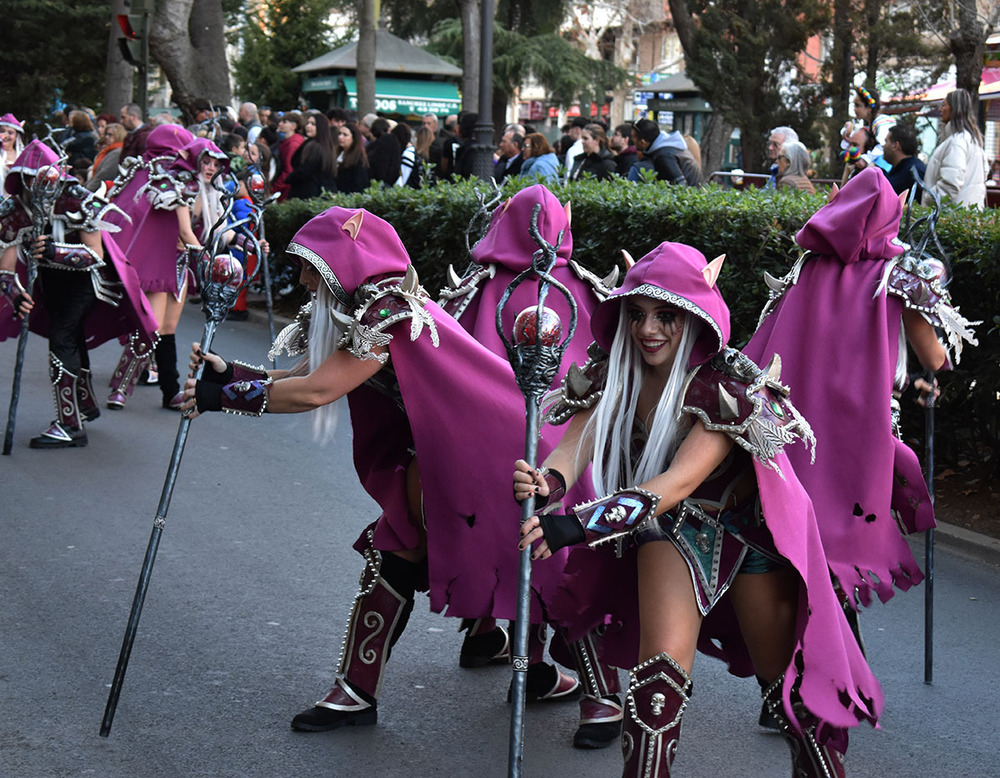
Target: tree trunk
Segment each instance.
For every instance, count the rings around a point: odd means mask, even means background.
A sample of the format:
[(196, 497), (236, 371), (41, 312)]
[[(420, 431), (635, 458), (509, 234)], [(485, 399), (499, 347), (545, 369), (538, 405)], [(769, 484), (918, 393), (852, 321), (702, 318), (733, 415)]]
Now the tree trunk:
[(462, 110), (469, 112), (477, 112), (479, 105), (479, 87), (481, 32), (481, 6), (479, 0), (461, 0), (461, 17), (463, 38)]
[(376, 38), (377, 20), (375, 0), (359, 0), (359, 35), (356, 58), (356, 67), (358, 110), (359, 118), (376, 111), (375, 87), (376, 75)]
[(103, 112), (117, 115), (121, 107), (132, 101), (133, 97), (133, 83), (134, 69), (124, 60), (118, 42), (121, 32), (116, 18), (118, 9), (112, 2), (111, 21), (106, 62), (104, 98), (103, 99)]
[(701, 146), (702, 169), (706, 182), (712, 173), (722, 169), (726, 151), (733, 129), (733, 125), (727, 122), (719, 112), (713, 112), (709, 117), (705, 125), (702, 137)]
[(977, 14), (977, 4), (969, 0), (958, 3), (958, 27), (949, 34), (949, 47), (955, 58), (956, 68), (956, 87), (966, 89), (972, 95), (974, 106), (978, 104), (978, 96), (982, 75), (986, 33), (983, 25)]
[(828, 162), (833, 163), (835, 151), (839, 149), (840, 130), (848, 119), (851, 102), (851, 91), (853, 83), (852, 48), (854, 31), (851, 22), (851, 0), (835, 0), (834, 5), (833, 34), (834, 38), (833, 57), (833, 113), (830, 136), (839, 140), (834, 142), (829, 150)]
[(221, 0), (160, 0), (157, 11), (150, 24), (150, 53), (162, 69), (172, 89), (171, 99), (183, 112), (185, 122), (192, 121), (193, 113), (192, 102), (199, 98), (205, 98), (217, 105), (230, 104), (232, 97), (225, 48), (224, 23)]
[(864, 12), (868, 34), (868, 41), (866, 63), (866, 83), (870, 86), (875, 86), (879, 63), (882, 57), (883, 42), (881, 32), (880, 20), (882, 9), (882, 0), (866, 0)]

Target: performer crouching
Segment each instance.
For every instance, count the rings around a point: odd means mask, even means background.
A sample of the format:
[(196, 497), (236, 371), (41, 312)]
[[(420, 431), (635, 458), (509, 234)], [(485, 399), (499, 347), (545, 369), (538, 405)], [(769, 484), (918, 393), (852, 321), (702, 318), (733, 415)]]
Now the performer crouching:
[[(457, 322), (427, 298), (391, 225), (367, 211), (334, 207), (312, 219), (298, 232), (286, 251), (301, 263), (301, 282), (316, 294), (308, 330), (308, 362), (291, 371), (265, 371), (194, 351), (191, 366), (208, 361), (204, 379), (185, 384), (185, 412), (223, 411), (253, 415), (314, 411), (317, 430), (327, 435), (333, 427), (334, 402), (346, 394), (351, 414), (355, 465), (365, 489), (380, 505), (383, 515), (363, 532), (355, 546), (366, 561), (333, 688), (313, 707), (293, 717), (292, 728), (314, 732), (376, 722), (378, 697), (388, 653), (406, 625), (416, 590), (429, 589), (431, 610), (464, 619), (509, 619), (515, 616), (518, 557), (512, 541), (516, 523), (502, 472), (523, 445), (523, 400), (510, 378), (510, 365), (475, 341)], [(538, 698), (566, 699), (578, 694), (579, 684), (552, 665), (537, 661), (529, 671)], [(533, 590), (540, 601), (554, 594), (562, 569), (562, 558), (536, 568)], [(297, 343), (296, 333), (283, 332), (278, 343)], [(535, 601), (532, 621), (541, 623), (541, 609)]]
[(590, 323), (598, 350), (584, 370), (572, 370), (549, 416), (558, 422), (573, 417), (560, 444), (537, 471), (519, 459), (514, 474), (515, 497), (548, 496), (554, 485), (571, 487), (592, 461), (594, 487), (605, 496), (561, 514), (541, 512), (523, 525), (521, 546), (536, 545), (533, 555), (540, 560), (566, 545), (584, 543), (601, 548), (574, 552), (566, 568), (570, 576), (556, 611), (612, 616), (603, 650), (621, 667), (634, 665), (626, 698), (623, 738), (624, 776), (669, 776), (692, 686), (691, 675), (696, 648), (726, 660), (736, 675), (757, 674), (767, 681), (769, 706), (782, 718), (796, 776), (842, 776), (848, 729), (863, 720), (874, 722), (882, 707), (882, 693), (851, 633), (832, 586), (812, 507), (782, 449), (788, 443), (813, 440), (809, 427), (788, 400), (777, 359), (762, 371), (728, 343), (729, 312), (715, 284), (723, 258), (708, 264), (697, 250), (681, 244), (663, 243), (629, 269), (623, 284), (596, 310)]

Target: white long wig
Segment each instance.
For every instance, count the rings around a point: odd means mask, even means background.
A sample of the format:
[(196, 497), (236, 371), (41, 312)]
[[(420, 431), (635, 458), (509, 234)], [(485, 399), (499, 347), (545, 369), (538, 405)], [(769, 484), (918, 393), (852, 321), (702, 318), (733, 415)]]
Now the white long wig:
[(652, 426), (642, 453), (637, 463), (632, 461), (633, 430), (638, 400), (646, 368), (640, 354), (631, 337), (627, 308), (623, 301), (608, 361), (608, 373), (605, 391), (588, 421), (581, 439), (581, 447), (592, 444), (593, 458), (592, 479), (598, 494), (605, 494), (647, 481), (663, 472), (667, 463), (671, 460), (690, 426), (689, 422), (678, 417), (682, 401), (681, 393), (693, 347), (702, 328), (701, 319), (689, 313), (685, 314), (683, 332), (667, 383), (657, 403)]
[(222, 200), (222, 193), (211, 183), (206, 183), (199, 175), (199, 191), (201, 226), (199, 238), (203, 244), (208, 240), (213, 226), (223, 213)]
[[(348, 315), (346, 307), (336, 299), (325, 283), (321, 282), (316, 293), (309, 328), (308, 347), (309, 365), (316, 368), (335, 352), (347, 329), (330, 314), (334, 310)], [(312, 412), (314, 438), (325, 445), (332, 438), (336, 430), (340, 403), (334, 402), (317, 408)]]

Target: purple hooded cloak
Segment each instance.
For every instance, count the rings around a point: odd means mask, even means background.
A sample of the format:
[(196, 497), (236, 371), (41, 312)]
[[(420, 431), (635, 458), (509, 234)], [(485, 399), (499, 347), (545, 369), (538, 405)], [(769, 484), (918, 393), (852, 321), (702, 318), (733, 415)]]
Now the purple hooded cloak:
[[(64, 221), (67, 233), (77, 230), (101, 231), (105, 267), (88, 271), (67, 270), (63, 272), (89, 272), (97, 274), (102, 284), (122, 295), (115, 306), (99, 297), (84, 319), (84, 335), (87, 348), (92, 349), (113, 338), (126, 336), (130, 332), (139, 331), (144, 342), (151, 344), (155, 341), (156, 319), (139, 286), (139, 280), (135, 270), (111, 238), (116, 227), (112, 219), (117, 212), (99, 196), (68, 180), (54, 206), (53, 217)], [(34, 176), (42, 167), (58, 165), (58, 157), (48, 146), (37, 140), (28, 144), (13, 166), (5, 184), (6, 191), (14, 198), (22, 194), (23, 176)], [(27, 237), (31, 228), (31, 218), (19, 201), (17, 207), (3, 219), (3, 226), (0, 230), (0, 250)], [(42, 286), (38, 283), (31, 292), (35, 305), (29, 317), (30, 331), (48, 338), (50, 319)], [(20, 333), (20, 323), (6, 298), (0, 298), (0, 342)], [(17, 272), (22, 284), (27, 285), (27, 267), (19, 253)]]
[[(383, 510), (374, 527), (374, 547), (385, 552), (416, 547), (419, 536), (407, 511), (405, 472), (415, 450), (420, 472), (427, 537), (429, 590), (432, 610), (463, 618), (514, 618), (516, 601), (520, 512), (512, 498), (509, 476), (512, 462), (524, 453), (524, 402), (514, 382), (510, 365), (477, 342), (449, 315), (412, 286), (404, 293), (403, 277), (410, 266), (407, 253), (391, 225), (367, 211), (334, 207), (313, 218), (294, 236), (287, 252), (313, 265), (341, 304), (351, 311), (357, 307), (357, 290), (372, 282), (387, 282), (393, 291), (375, 298), (373, 314), (389, 316), (395, 305), (410, 305), (410, 313), (378, 334), (388, 335), (389, 364), (374, 379), (397, 385), (405, 413), (390, 396), (366, 384), (348, 393), (354, 439), (354, 461), (361, 483)], [(566, 555), (562, 554), (534, 567), (533, 620), (542, 620), (539, 605), (553, 595)], [(368, 546), (367, 529), (356, 547)], [(356, 337), (351, 352), (360, 355)], [(543, 442), (544, 454), (552, 448)]]
[(894, 594), (894, 585), (904, 591), (924, 578), (899, 527), (909, 533), (934, 527), (933, 511), (916, 454), (892, 434), (890, 408), (901, 326), (902, 301), (879, 287), (888, 261), (905, 251), (897, 238), (901, 207), (898, 197), (879, 170), (867, 169), (849, 181), (832, 202), (820, 209), (797, 234), (797, 244), (809, 253), (793, 284), (789, 284), (746, 348), (744, 353), (760, 363), (779, 353), (785, 366), (784, 377), (817, 439), (815, 464), (810, 466), (807, 455), (793, 447), (788, 453), (798, 476), (813, 501), (829, 565), (853, 604), (870, 604), (872, 589), (883, 602)]
[[(790, 708), (790, 693), (801, 668), (801, 696), (808, 709), (824, 721), (839, 727), (855, 726), (864, 719), (874, 722), (884, 706), (882, 692), (853, 636), (833, 588), (813, 507), (788, 455), (781, 448), (768, 459), (751, 457), (765, 521), (777, 552), (789, 562), (799, 576), (799, 601), (794, 654), (785, 674), (784, 695), (786, 709)], [(689, 370), (708, 363), (725, 345), (730, 333), (729, 311), (713, 280), (706, 280), (707, 263), (701, 252), (681, 244), (664, 243), (640, 260), (627, 273), (623, 283), (595, 312), (591, 322), (595, 341), (608, 350), (618, 324), (621, 299), (636, 294), (666, 301), (705, 323), (692, 352)], [(608, 625), (602, 649), (605, 659), (619, 667), (630, 667), (637, 663), (639, 622), (635, 548), (626, 551), (620, 560), (610, 550), (575, 548), (567, 565), (568, 581), (555, 601), (554, 617), (576, 625), (570, 637), (604, 620)], [(726, 661), (732, 673), (745, 676), (754, 672), (729, 599), (724, 595), (704, 619), (699, 639), (699, 650)], [(805, 447), (792, 444), (790, 452)]]
[[(481, 343), (506, 361), (506, 352), (496, 333), (495, 315), (502, 294), (517, 275), (531, 267), (533, 254), (540, 249), (529, 232), (534, 207), (540, 206), (537, 225), (543, 239), (554, 246), (559, 243), (559, 233), (563, 233), (551, 275), (569, 290), (577, 305), (577, 334), (567, 347), (554, 384), (560, 381), (571, 363), (582, 364), (586, 361), (591, 311), (609, 292), (600, 279), (571, 260), (573, 242), (567, 210), (543, 184), (522, 189), (494, 211), (487, 233), (472, 251), (473, 267), (458, 286), (442, 292), (442, 307), (451, 314)], [(538, 284), (534, 281), (526, 281), (515, 290), (504, 310), (503, 326), (506, 336), (510, 339), (515, 316), (521, 311), (538, 303)], [(545, 304), (557, 312), (565, 328), (570, 320), (569, 307), (564, 296), (554, 289), (550, 289)]]

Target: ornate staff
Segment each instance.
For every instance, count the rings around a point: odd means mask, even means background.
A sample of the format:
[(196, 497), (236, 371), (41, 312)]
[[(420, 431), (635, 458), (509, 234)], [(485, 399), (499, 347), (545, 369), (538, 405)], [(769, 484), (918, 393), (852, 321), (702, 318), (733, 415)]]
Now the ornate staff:
[[(278, 193), (272, 194), (269, 198), (265, 197), (265, 190), (266, 179), (258, 167), (251, 166), (252, 171), (247, 183), (247, 188), (254, 207), (255, 218), (254, 223), (248, 230), (250, 237), (260, 236), (256, 248), (260, 251), (260, 243), (265, 242), (265, 228), (262, 218), (264, 208), (279, 197)], [(273, 345), (276, 337), (273, 308), (273, 299), (269, 267), (269, 255), (257, 254), (261, 265), (262, 280), (265, 290), (265, 295), (270, 341)], [(272, 367), (276, 367), (276, 356), (271, 357)]]
[[(29, 295), (33, 293), (37, 274), (37, 261), (33, 254), (33, 247), (38, 238), (44, 235), (51, 216), (53, 207), (63, 188), (62, 170), (56, 165), (50, 165), (37, 170), (31, 186), (31, 200), (30, 205), (32, 226), (29, 249), (24, 250), (23, 246), (18, 249), (25, 254), (27, 269), (27, 281), (26, 290)], [(29, 314), (22, 317), (16, 353), (16, 360), (2, 454), (11, 455), (17, 408), (29, 329)]]
[[(554, 246), (543, 238), (538, 229), (538, 217), (542, 206), (537, 204), (531, 217), (530, 234), (540, 248), (533, 254), (531, 267), (519, 274), (504, 291), (497, 308), (496, 323), (498, 334), (506, 349), (518, 385), (526, 401), (526, 438), (524, 459), (533, 469), (537, 464), (540, 407), (542, 396), (549, 390), (566, 348), (574, 335), (577, 323), (576, 305), (570, 292), (551, 275), (563, 237), (561, 230)], [(521, 776), (523, 749), (524, 715), (528, 661), (528, 640), (530, 613), (531, 548), (526, 548), (520, 555), (514, 643), (511, 726), (510, 731), (508, 774), (511, 778)], [(537, 305), (523, 310), (516, 317), (511, 341), (503, 329), (503, 311), (515, 289), (528, 279), (538, 279), (539, 285)], [(556, 312), (544, 304), (550, 287), (557, 289), (567, 300), (570, 308), (570, 322), (564, 337), (560, 320)], [(530, 497), (522, 503), (521, 524), (534, 514), (534, 498)]]
[[(255, 273), (247, 273), (242, 264), (229, 253), (222, 250), (225, 230), (232, 229), (239, 231), (253, 220), (260, 221), (259, 213), (227, 225), (228, 218), (232, 210), (232, 197), (226, 200), (224, 212), (212, 228), (212, 241), (207, 241), (194, 266), (200, 284), (202, 307), (206, 317), (201, 345), (202, 353), (209, 350), (218, 325), (225, 319), (240, 293), (252, 280)], [(148, 587), (154, 562), (187, 439), (191, 420), (184, 414), (180, 422), (139, 578), (120, 653), (100, 730), (102, 738), (109, 735)], [(252, 234), (247, 237), (255, 246), (260, 257), (260, 244)], [(196, 378), (200, 379), (204, 367), (202, 363), (196, 372)]]
[[(934, 528), (925, 531), (924, 666), (924, 683), (930, 685), (933, 679), (934, 566)], [(919, 259), (925, 255), (928, 245), (932, 240), (942, 257), (944, 252), (936, 232), (936, 222), (941, 210), (940, 195), (932, 188), (925, 188), (924, 182), (914, 168), (912, 172), (914, 181), (909, 194), (911, 206), (921, 188), (930, 193), (935, 205), (929, 214), (910, 223), (911, 208), (907, 208), (905, 227), (908, 242), (918, 226), (926, 225), (926, 229), (915, 249), (915, 256)], [(935, 380), (933, 371), (928, 371), (926, 378), (930, 387), (925, 400), (925, 478), (932, 509), (934, 505), (934, 434)]]

